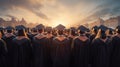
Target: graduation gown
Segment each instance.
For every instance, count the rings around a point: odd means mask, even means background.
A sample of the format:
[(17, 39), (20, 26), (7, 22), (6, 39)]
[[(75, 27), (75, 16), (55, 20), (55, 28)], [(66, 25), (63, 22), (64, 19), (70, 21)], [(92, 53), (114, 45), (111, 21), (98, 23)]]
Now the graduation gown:
[(69, 39), (65, 38), (65, 39), (61, 41), (57, 38), (57, 37), (53, 39), (52, 50), (52, 57), (53, 63), (53, 67), (69, 67), (70, 63), (70, 53), (71, 47)]
[(42, 36), (35, 36), (33, 40), (33, 67), (45, 67), (47, 65), (46, 62), (47, 61), (46, 59), (46, 55), (47, 51), (46, 53), (47, 46), (46, 45), (48, 44), (45, 44), (46, 40), (45, 42), (45, 37), (41, 35)]
[(6, 67), (6, 57), (7, 51), (5, 42), (1, 39), (0, 40), (0, 67)]
[(114, 38), (113, 36), (112, 43), (113, 48), (112, 51), (111, 58), (110, 63), (111, 61), (110, 66), (111, 67), (120, 67), (120, 38), (116, 36)]
[(46, 49), (46, 53), (45, 57), (46, 55), (46, 61), (47, 59), (45, 67), (52, 67), (53, 62), (52, 59), (52, 52), (51, 54), (52, 48), (52, 43), (54, 36), (48, 37), (50, 38), (46, 37), (45, 40)]
[(77, 37), (74, 41), (73, 55), (73, 61), (72, 61), (73, 63), (72, 67), (88, 67), (89, 57), (89, 50), (90, 40), (88, 39), (84, 41), (83, 41), (78, 38)]
[(92, 43), (92, 42), (96, 36), (95, 34), (94, 34), (90, 36), (90, 43)]
[(6, 43), (8, 53), (7, 51), (7, 54), (6, 59), (7, 67), (13, 67), (13, 59), (14, 57), (13, 56), (14, 52), (13, 54), (14, 50), (14, 46), (12, 40), (16, 37), (12, 35), (12, 36), (9, 37), (5, 36), (4, 35), (3, 39)]
[(96, 39), (92, 42), (91, 49), (91, 58), (90, 56), (91, 60), (90, 59), (91, 63), (92, 66), (90, 67), (108, 67), (109, 65), (109, 48), (108, 47), (110, 43), (109, 42), (111, 41), (107, 40), (108, 41), (104, 42), (100, 39), (98, 39), (100, 38)]
[(13, 39), (14, 49), (14, 53), (13, 57), (14, 57), (13, 61), (14, 65), (13, 67), (31, 67), (31, 63), (32, 59), (31, 61), (32, 57), (32, 48), (30, 40), (27, 38), (18, 39), (17, 37)]

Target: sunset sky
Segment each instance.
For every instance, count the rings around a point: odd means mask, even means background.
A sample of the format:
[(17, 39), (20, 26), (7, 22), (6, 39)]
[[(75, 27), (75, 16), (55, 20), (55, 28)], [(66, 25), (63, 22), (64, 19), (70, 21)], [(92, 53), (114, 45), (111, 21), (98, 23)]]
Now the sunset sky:
[(106, 19), (113, 16), (117, 16), (120, 15), (120, 0), (0, 0), (0, 17), (7, 19), (11, 17), (15, 17), (17, 19), (25, 18), (28, 21), (26, 22), (38, 23), (42, 23), (49, 26), (55, 26), (59, 24), (64, 24), (62, 25), (70, 26), (74, 24), (84, 24), (83, 21), (90, 22), (100, 17), (104, 19)]

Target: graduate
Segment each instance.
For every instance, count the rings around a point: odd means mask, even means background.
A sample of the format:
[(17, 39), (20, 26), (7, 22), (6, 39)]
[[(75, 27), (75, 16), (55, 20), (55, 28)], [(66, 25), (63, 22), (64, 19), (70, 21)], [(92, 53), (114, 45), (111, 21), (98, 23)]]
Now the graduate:
[(52, 57), (53, 63), (53, 67), (69, 67), (70, 63), (70, 53), (71, 47), (69, 39), (64, 35), (64, 27), (58, 27), (57, 30), (58, 30), (57, 33), (58, 33), (57, 38), (56, 36), (53, 40), (52, 49)]
[(0, 31), (2, 36), (4, 36), (4, 28), (2, 27), (0, 27)]
[(45, 38), (46, 38), (44, 34), (44, 26), (41, 24), (35, 27), (38, 29), (38, 33), (33, 39), (33, 67), (47, 67), (46, 64), (47, 66), (46, 62), (49, 60), (46, 60), (47, 55), (46, 57), (47, 50), (46, 52), (47, 47), (45, 43), (46, 43)]
[(112, 39), (113, 35), (113, 31), (115, 31), (111, 28), (108, 28), (106, 32), (107, 37), (110, 39)]
[(112, 42), (113, 49), (112, 50), (111, 59), (110, 63), (111, 61), (110, 66), (111, 67), (120, 67), (120, 27), (119, 25), (116, 29), (116, 33), (118, 33), (113, 37)]
[(33, 44), (33, 40), (34, 36), (36, 36), (38, 33), (37, 28), (32, 28), (30, 34), (28, 36), (30, 39)]
[(90, 41), (92, 42), (93, 40), (96, 36), (98, 31), (98, 27), (96, 26), (94, 26), (91, 31)]
[(91, 47), (91, 58), (90, 56), (91, 60), (90, 59), (91, 63), (92, 66), (90, 67), (109, 67), (109, 56), (110, 58), (109, 54), (109, 50), (108, 46), (110, 45), (110, 42), (105, 33), (106, 30), (104, 28), (100, 28), (95, 39), (93, 41)]
[(76, 29), (73, 27), (71, 27), (69, 36), (68, 37), (70, 41), (71, 47), (72, 50), (73, 48), (74, 39), (77, 37)]
[(4, 29), (6, 29), (6, 33), (3, 37), (3, 39), (6, 43), (7, 49), (8, 50), (6, 58), (7, 64), (8, 67), (13, 67), (13, 55), (14, 49), (13, 51), (14, 47), (12, 40), (16, 37), (15, 36), (13, 33), (13, 27), (9, 26)]
[(1, 39), (2, 37), (1, 31), (0, 33), (0, 67), (6, 67), (6, 58), (7, 50), (6, 43)]
[(88, 67), (89, 57), (89, 48), (90, 42), (89, 38), (85, 35), (85, 31), (83, 29), (79, 28), (80, 29), (79, 32), (79, 36), (77, 37), (76, 38), (74, 41), (73, 56), (73, 60), (72, 63), (73, 63), (72, 67)]
[(46, 51), (46, 58), (47, 62), (46, 63), (46, 67), (52, 67), (52, 63), (53, 65), (52, 61), (53, 63), (51, 53), (52, 47), (52, 43), (54, 36), (52, 34), (52, 27), (46, 27), (46, 34), (45, 39)]
[(27, 36), (25, 31), (25, 27), (23, 26), (18, 26), (17, 29), (18, 33), (17, 31), (17, 37), (13, 39), (14, 50), (14, 54), (13, 56), (14, 58), (13, 60), (14, 64), (13, 62), (14, 66), (12, 67), (31, 67), (32, 57), (32, 46), (30, 40)]

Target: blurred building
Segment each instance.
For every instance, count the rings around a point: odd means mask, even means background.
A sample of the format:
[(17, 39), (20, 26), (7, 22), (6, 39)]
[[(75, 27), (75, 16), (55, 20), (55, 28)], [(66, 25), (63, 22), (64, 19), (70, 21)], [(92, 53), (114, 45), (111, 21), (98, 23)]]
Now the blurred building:
[(13, 26), (13, 27), (17, 25), (25, 25), (26, 27), (27, 23), (26, 21), (23, 17), (21, 20), (18, 20), (14, 18), (12, 18), (8, 21), (7, 21), (2, 18), (0, 18), (0, 26)]
[(104, 25), (111, 28), (115, 28), (116, 26), (120, 25), (120, 16), (116, 17), (113, 17), (109, 19), (105, 20), (101, 19), (102, 18), (96, 19), (98, 20), (92, 23), (89, 23), (89, 28), (93, 28), (91, 27), (96, 26)]

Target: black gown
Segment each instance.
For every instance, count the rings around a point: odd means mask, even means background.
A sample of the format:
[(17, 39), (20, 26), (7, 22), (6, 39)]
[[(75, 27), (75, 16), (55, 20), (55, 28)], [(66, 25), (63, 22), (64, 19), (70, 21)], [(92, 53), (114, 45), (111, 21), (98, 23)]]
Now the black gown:
[(0, 67), (6, 67), (6, 60), (7, 48), (5, 43), (1, 38), (0, 41)]
[(13, 67), (13, 56), (14, 52), (13, 54), (14, 50), (14, 46), (12, 40), (16, 37), (13, 35), (9, 37), (5, 36), (4, 35), (3, 39), (6, 43), (8, 53), (7, 51), (7, 54), (6, 59), (7, 67)]
[(73, 63), (72, 67), (88, 67), (89, 57), (89, 49), (90, 41), (91, 40), (87, 39), (84, 41), (83, 41), (78, 38), (77, 37), (74, 41), (73, 55)]
[(113, 48), (112, 51), (111, 58), (110, 63), (111, 61), (110, 66), (111, 67), (120, 67), (120, 38), (116, 36), (114, 38), (113, 36), (112, 43)]
[(91, 63), (92, 66), (90, 67), (109, 67), (109, 59), (110, 55), (109, 57), (109, 51), (110, 41), (108, 40), (105, 41), (107, 42), (104, 42), (100, 39), (99, 38), (95, 39), (92, 43), (91, 48), (91, 58), (90, 56), (91, 60), (90, 59)]
[(47, 59), (46, 61), (47, 57), (46, 59), (46, 53), (47, 53), (46, 51), (47, 47), (46, 49), (47, 45), (46, 47), (47, 44), (45, 44), (46, 40), (45, 42), (45, 37), (43, 36), (38, 36), (40, 37), (35, 36), (33, 40), (33, 67), (46, 67), (47, 63), (46, 65)]
[(69, 39), (65, 38), (65, 39), (61, 41), (57, 38), (55, 38), (53, 39), (52, 50), (52, 57), (53, 63), (53, 67), (69, 67), (70, 63), (70, 53), (71, 47)]
[(44, 67), (52, 67), (53, 62), (52, 59), (52, 52), (51, 54), (52, 48), (52, 43), (54, 36), (52, 36), (48, 38), (47, 37), (45, 38), (46, 50), (46, 58), (47, 62), (46, 60), (46, 66)]
[(31, 67), (32, 57), (32, 46), (30, 40), (27, 38), (17, 39), (19, 38), (15, 38), (13, 39), (14, 51), (14, 56), (13, 54), (14, 60), (13, 58), (14, 66), (12, 67)]

